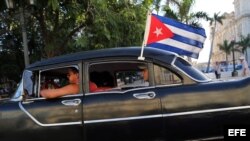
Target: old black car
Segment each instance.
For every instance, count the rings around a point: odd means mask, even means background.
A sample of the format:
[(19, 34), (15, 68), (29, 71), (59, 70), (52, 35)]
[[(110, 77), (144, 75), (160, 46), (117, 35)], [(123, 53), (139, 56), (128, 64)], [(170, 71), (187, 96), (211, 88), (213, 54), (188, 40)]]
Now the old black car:
[[(151, 48), (145, 48), (144, 53), (145, 60), (137, 60), (142, 48), (136, 47), (127, 47), (125, 48), (117, 48), (94, 51), (81, 52), (53, 58), (32, 64), (25, 69), (23, 76), (18, 88), (10, 100), (1, 101), (0, 106), (0, 141), (7, 141), (21, 140), (30, 141), (78, 141), (82, 140), (87, 141), (120, 141), (125, 140), (129, 141), (138, 140), (146, 141), (147, 140), (214, 140), (223, 139), (223, 128), (229, 124), (250, 124), (250, 79), (247, 78), (235, 81), (220, 81), (214, 82), (209, 79), (202, 73), (193, 67), (181, 57), (173, 53)], [(47, 86), (54, 85), (61, 87), (67, 84), (66, 70), (70, 67), (74, 67), (78, 69), (80, 74), (80, 93), (74, 94), (52, 99), (46, 99), (40, 96), (40, 92), (42, 85), (46, 84)], [(149, 73), (149, 80), (144, 80), (142, 74), (142, 69), (147, 69)], [(94, 82), (97, 86), (96, 90), (90, 92), (90, 81)]]

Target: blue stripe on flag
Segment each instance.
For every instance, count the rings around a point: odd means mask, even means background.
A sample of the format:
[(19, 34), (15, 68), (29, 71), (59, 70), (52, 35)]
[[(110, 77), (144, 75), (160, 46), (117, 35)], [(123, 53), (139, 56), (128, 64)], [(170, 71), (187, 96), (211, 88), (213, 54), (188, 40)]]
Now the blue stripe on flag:
[(186, 44), (187, 44), (201, 48), (203, 48), (203, 43), (195, 40), (191, 40), (190, 38), (185, 38), (187, 37), (180, 36), (176, 34), (175, 33), (173, 37), (170, 37), (174, 40), (178, 40), (176, 41), (182, 42)]
[(203, 28), (193, 27), (189, 25), (187, 25), (182, 23), (169, 18), (160, 16), (153, 14), (152, 15), (157, 17), (160, 21), (169, 25), (171, 25), (184, 30), (195, 33), (196, 34), (198, 34), (206, 38), (206, 34), (204, 29)]
[(183, 55), (188, 56), (193, 58), (198, 59), (199, 55), (200, 54), (192, 52), (177, 48), (173, 46), (171, 46), (164, 44), (156, 43), (153, 43), (149, 44), (146, 46), (160, 49), (166, 50), (177, 53), (180, 55)]

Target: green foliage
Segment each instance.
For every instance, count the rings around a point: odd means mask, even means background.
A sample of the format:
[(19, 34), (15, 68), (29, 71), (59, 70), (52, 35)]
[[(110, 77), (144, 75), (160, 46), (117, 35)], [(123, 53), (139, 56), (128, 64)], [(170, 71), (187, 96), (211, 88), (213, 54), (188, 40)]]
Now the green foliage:
[(215, 26), (217, 22), (221, 24), (223, 24), (223, 21), (221, 20), (225, 19), (225, 16), (224, 15), (220, 15), (220, 12), (216, 13), (214, 13), (213, 17), (210, 17), (208, 18), (210, 22), (210, 24), (211, 26), (214, 22)]
[[(205, 12), (200, 11), (196, 12), (195, 13), (191, 11), (192, 8), (195, 2), (195, 0), (170, 0), (166, 2), (169, 2), (170, 4), (165, 6), (163, 10), (165, 12), (165, 16), (171, 18), (175, 19), (186, 24), (191, 25), (197, 27), (202, 27), (201, 23), (200, 22), (201, 19), (207, 20), (209, 19), (207, 13)], [(171, 5), (175, 7), (176, 8), (171, 8)]]
[(234, 49), (234, 47), (235, 43), (233, 42), (228, 42), (228, 40), (224, 40), (223, 43), (224, 44), (218, 44), (220, 50), (221, 50), (226, 53), (226, 62), (228, 62), (228, 56)]
[(143, 3), (138, 3), (138, 1), (133, 2), (129, 1), (118, 1), (110, 0), (104, 1), (94, 0), (90, 3), (95, 7), (93, 12), (95, 16), (93, 19), (93, 24), (87, 27), (87, 29), (83, 36), (87, 36), (92, 35), (89, 39), (88, 44), (89, 45), (88, 49), (92, 49), (107, 48), (121, 46), (129, 46), (140, 45), (142, 41), (144, 29), (145, 27), (146, 13), (149, 6), (145, 0), (144, 6)]
[(234, 46), (234, 42), (230, 42), (230, 44), (226, 39), (225, 41), (224, 39), (223, 44), (218, 44), (220, 50), (224, 51), (226, 54), (230, 54), (230, 53), (232, 50)]
[(242, 36), (241, 34), (241, 38), (240, 41), (235, 44), (239, 45), (241, 48), (241, 52), (244, 53), (245, 53), (246, 50), (249, 46), (250, 48), (250, 34), (246, 35), (248, 36)]
[[(28, 6), (26, 1), (15, 0), (18, 2), (18, 6), (24, 5), (25, 13), (25, 18), (28, 40), (29, 56), (32, 63), (43, 58), (47, 58), (78, 51), (85, 50), (90, 50), (104, 48), (135, 46), (141, 46), (143, 39), (147, 11), (153, 8), (160, 12), (161, 8), (161, 0), (77, 0), (47, 0), (37, 1), (36, 6)], [(2, 40), (3, 45), (3, 49), (0, 53), (0, 57), (4, 57), (13, 58), (13, 60), (8, 62), (15, 64), (19, 69), (14, 70), (22, 70), (24, 66), (21, 28), (19, 17), (20, 12), (18, 7), (9, 11), (2, 6), (6, 4), (2, 0), (0, 3), (0, 40)], [(198, 19), (203, 18), (202, 14), (191, 14), (190, 10), (194, 0), (185, 0), (183, 1), (177, 1), (180, 3), (179, 12), (175, 12), (170, 8), (166, 10), (167, 14), (171, 12), (173, 17), (182, 21), (198, 24)], [(8, 61), (0, 61), (2, 67)], [(1, 69), (15, 67), (10, 65)]]

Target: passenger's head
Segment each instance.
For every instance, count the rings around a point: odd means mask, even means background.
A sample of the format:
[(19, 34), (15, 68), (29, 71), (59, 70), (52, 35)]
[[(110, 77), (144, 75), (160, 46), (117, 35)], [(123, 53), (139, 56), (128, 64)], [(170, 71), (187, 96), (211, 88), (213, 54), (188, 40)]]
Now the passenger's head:
[(78, 83), (79, 81), (79, 73), (78, 69), (74, 67), (70, 67), (69, 69), (68, 67), (68, 72), (67, 76), (69, 80), (69, 83)]
[(142, 70), (142, 73), (144, 81), (148, 81), (149, 78), (148, 69), (146, 65), (141, 65), (137, 67)]
[(143, 70), (143, 77), (145, 81), (148, 81), (149, 76), (148, 71), (148, 69), (146, 68), (144, 69)]

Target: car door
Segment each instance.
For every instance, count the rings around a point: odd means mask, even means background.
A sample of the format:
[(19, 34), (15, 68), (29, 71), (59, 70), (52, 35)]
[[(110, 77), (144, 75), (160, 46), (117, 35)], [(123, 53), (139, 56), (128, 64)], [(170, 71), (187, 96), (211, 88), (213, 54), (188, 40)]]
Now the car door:
[(210, 108), (217, 109), (215, 108), (221, 106), (219, 103), (221, 95), (214, 93), (209, 92), (215, 86), (207, 86), (200, 84), (188, 84), (184, 83), (185, 78), (181, 77), (173, 68), (156, 64), (154, 66), (155, 81), (156, 89), (156, 93), (161, 96), (161, 98), (165, 131), (164, 132), (166, 140), (219, 140), (224, 137), (218, 133), (223, 133), (223, 128), (221, 128), (226, 119), (228, 120), (226, 112), (220, 112), (220, 110), (211, 110)]
[[(26, 94), (26, 98), (22, 101), (17, 104), (22, 112), (20, 123), (18, 123), (19, 130), (23, 131), (23, 134), (18, 134), (22, 139), (29, 140), (35, 140), (39, 141), (50, 140), (64, 140), (62, 141), (71, 140), (83, 140), (82, 113), (82, 102), (83, 94), (79, 93), (57, 98), (51, 99), (47, 99), (40, 97), (39, 93), (43, 77), (42, 74), (47, 70), (38, 70), (33, 72), (25, 71), (28, 73), (24, 75), (24, 91)], [(59, 69), (52, 69), (46, 72), (46, 74), (53, 78), (53, 81), (58, 83), (66, 77), (66, 76), (64, 67)], [(58, 71), (59, 74), (55, 75)]]
[(51, 100), (47, 100), (43, 98), (37, 99), (31, 99), (18, 103), (19, 107), (23, 113), (20, 123), (19, 123), (25, 131), (21, 136), (21, 138), (31, 141), (32, 140), (40, 141), (49, 140), (57, 140), (57, 139), (65, 141), (70, 140), (81, 140), (83, 135), (82, 128), (82, 94), (77, 94), (79, 95), (58, 98)]
[[(125, 140), (129, 141), (138, 140), (154, 140), (162, 138), (162, 133), (163, 129), (161, 109), (161, 102), (159, 96), (156, 94), (153, 86), (145, 86), (139, 87), (138, 84), (143, 81), (140, 76), (140, 72), (134, 73), (129, 72), (130, 70), (139, 71), (134, 67), (140, 63), (129, 60), (123, 61), (117, 61), (113, 62), (109, 60), (107, 62), (103, 61), (86, 63), (86, 75), (84, 76), (89, 76), (90, 71), (95, 71), (95, 77), (98, 77), (98, 70), (100, 75), (102, 71), (114, 73), (110, 75), (114, 77), (115, 85), (112, 89), (107, 89), (107, 85), (104, 90), (102, 87), (98, 91), (86, 93), (84, 99), (83, 103), (85, 136), (88, 141), (95, 141), (106, 140), (110, 141)], [(108, 75), (107, 74), (98, 78), (96, 80), (100, 80)], [(91, 66), (95, 65), (95, 70), (91, 70)], [(100, 86), (100, 82), (95, 82)], [(123, 90), (122, 86), (127, 86)], [(93, 81), (96, 79), (90, 80)], [(136, 86), (132, 85), (136, 84)]]

